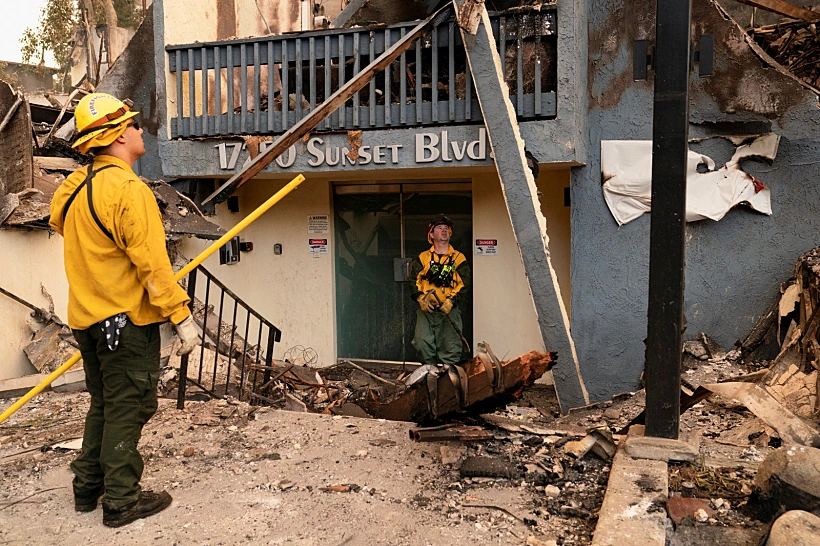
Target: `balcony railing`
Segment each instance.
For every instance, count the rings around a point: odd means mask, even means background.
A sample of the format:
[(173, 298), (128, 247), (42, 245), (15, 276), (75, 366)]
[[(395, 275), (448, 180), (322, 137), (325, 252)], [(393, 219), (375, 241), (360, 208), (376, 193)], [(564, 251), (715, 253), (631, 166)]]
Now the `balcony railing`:
[[(309, 32), (288, 35), (185, 45), (166, 46), (176, 91), (176, 101), (169, 105), (172, 138), (256, 134), (275, 134), (285, 132), (416, 25), (410, 21), (396, 26)], [(320, 124), (318, 130), (352, 130), (482, 122), (481, 114), (458, 28), (452, 21), (443, 23), (412, 46), (351, 99)], [(556, 113), (556, 13), (552, 11), (524, 11), (491, 16), (503, 72), (519, 120), (555, 117)]]

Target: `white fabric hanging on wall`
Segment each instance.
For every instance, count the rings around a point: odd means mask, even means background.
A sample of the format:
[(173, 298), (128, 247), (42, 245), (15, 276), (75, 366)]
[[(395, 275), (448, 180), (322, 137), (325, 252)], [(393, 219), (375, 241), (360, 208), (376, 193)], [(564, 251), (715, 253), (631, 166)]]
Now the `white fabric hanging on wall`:
[[(727, 164), (715, 171), (715, 162), (708, 156), (689, 151), (687, 169), (687, 188), (686, 221), (691, 222), (706, 219), (718, 221), (733, 207), (741, 203), (746, 203), (755, 210), (768, 215), (772, 215), (770, 190), (759, 180), (742, 170), (740, 163), (743, 158), (760, 157), (772, 160), (776, 157), (780, 136), (770, 133), (756, 138), (749, 144), (741, 145)], [(604, 197), (609, 208), (619, 225), (628, 223), (651, 209), (652, 141), (601, 141), (601, 159)], [(707, 172), (698, 172), (698, 165), (704, 165)]]

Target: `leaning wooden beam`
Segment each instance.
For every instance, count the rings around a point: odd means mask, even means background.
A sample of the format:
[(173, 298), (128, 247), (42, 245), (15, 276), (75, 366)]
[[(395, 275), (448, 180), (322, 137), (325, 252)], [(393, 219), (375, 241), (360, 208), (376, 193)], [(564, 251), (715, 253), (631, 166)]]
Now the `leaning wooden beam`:
[(569, 318), (562, 300), (556, 274), (552, 267), (548, 244), (546, 220), (541, 212), (534, 179), (525, 159), (524, 146), (501, 68), (500, 60), (487, 11), (482, 0), (453, 0), (469, 64), (507, 207), (521, 255), (534, 304), (544, 346), (558, 353), (558, 363), (553, 371), (556, 390), (562, 412), (566, 413), (571, 408), (589, 404), (589, 398), (585, 387), (570, 330)]
[(800, 7), (782, 0), (736, 0), (737, 2), (788, 17), (809, 22), (820, 22), (820, 13)]
[(270, 148), (260, 154), (244, 168), (236, 174), (203, 201), (203, 206), (211, 202), (221, 203), (246, 182), (256, 176), (280, 155), (299, 140), (328, 116), (335, 111), (373, 79), (377, 73), (383, 70), (411, 46), (414, 41), (426, 33), (430, 27), (450, 10), (452, 6), (448, 4), (439, 9), (417, 25), (414, 29), (393, 45), (329, 97), (314, 110), (277, 139)]
[[(390, 402), (383, 404), (373, 401), (362, 408), (374, 417), (403, 421), (423, 422), (433, 418), (431, 404), (428, 398), (430, 392), (435, 392), (435, 413), (440, 416), (465, 408), (493, 397), (497, 394), (519, 398), (526, 387), (530, 386), (539, 378), (550, 369), (553, 363), (553, 354), (532, 351), (512, 360), (501, 363), (503, 373), (494, 389), (483, 362), (478, 358), (468, 361), (463, 367), (466, 374), (466, 381), (454, 383), (446, 372), (436, 378), (435, 389), (429, 389), (427, 381), (422, 381)], [(464, 383), (467, 387), (463, 404), (459, 404), (459, 396), (458, 391)]]

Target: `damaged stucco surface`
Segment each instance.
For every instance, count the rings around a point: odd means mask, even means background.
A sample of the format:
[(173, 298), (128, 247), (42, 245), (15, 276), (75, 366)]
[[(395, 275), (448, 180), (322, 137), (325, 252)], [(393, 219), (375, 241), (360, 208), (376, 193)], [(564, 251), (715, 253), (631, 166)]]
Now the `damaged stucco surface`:
[[(774, 132), (782, 136), (777, 158), (771, 165), (753, 160), (744, 162), (743, 168), (771, 188), (773, 215), (769, 217), (739, 206), (719, 222), (703, 221), (687, 225), (685, 311), (687, 340), (704, 330), (727, 349), (744, 336), (778, 293), (778, 283), (791, 277), (794, 259), (815, 245), (820, 226), (820, 187), (816, 182), (820, 140), (817, 135), (820, 113), (816, 96), (779, 71), (765, 67), (744, 41), (743, 32), (709, 0), (694, 0), (692, 17), (694, 40), (704, 33), (715, 35), (715, 76), (701, 79), (693, 72), (690, 95), (690, 139), (703, 139), (690, 145), (692, 150), (714, 157), (719, 167), (730, 158), (735, 146), (718, 135)], [(591, 400), (600, 400), (622, 391), (634, 390), (644, 366), (648, 282), (649, 214), (619, 228), (607, 210), (601, 189), (600, 140), (652, 139), (653, 72), (647, 82), (632, 82), (632, 41), (640, 39), (654, 40), (655, 3), (627, 2), (623, 0), (592, 0), (586, 5), (590, 28), (587, 101), (589, 105), (587, 166), (574, 170), (572, 184), (572, 241), (573, 333)]]

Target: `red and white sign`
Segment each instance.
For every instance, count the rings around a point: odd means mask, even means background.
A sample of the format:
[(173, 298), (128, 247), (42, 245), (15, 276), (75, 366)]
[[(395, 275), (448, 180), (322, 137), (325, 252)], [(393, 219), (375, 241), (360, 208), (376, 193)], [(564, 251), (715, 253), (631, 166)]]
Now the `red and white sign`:
[(309, 239), (309, 252), (317, 257), (321, 254), (328, 254), (328, 239)]
[(497, 239), (475, 239), (475, 254), (478, 256), (486, 255), (491, 256), (497, 255), (497, 246), (498, 242)]

